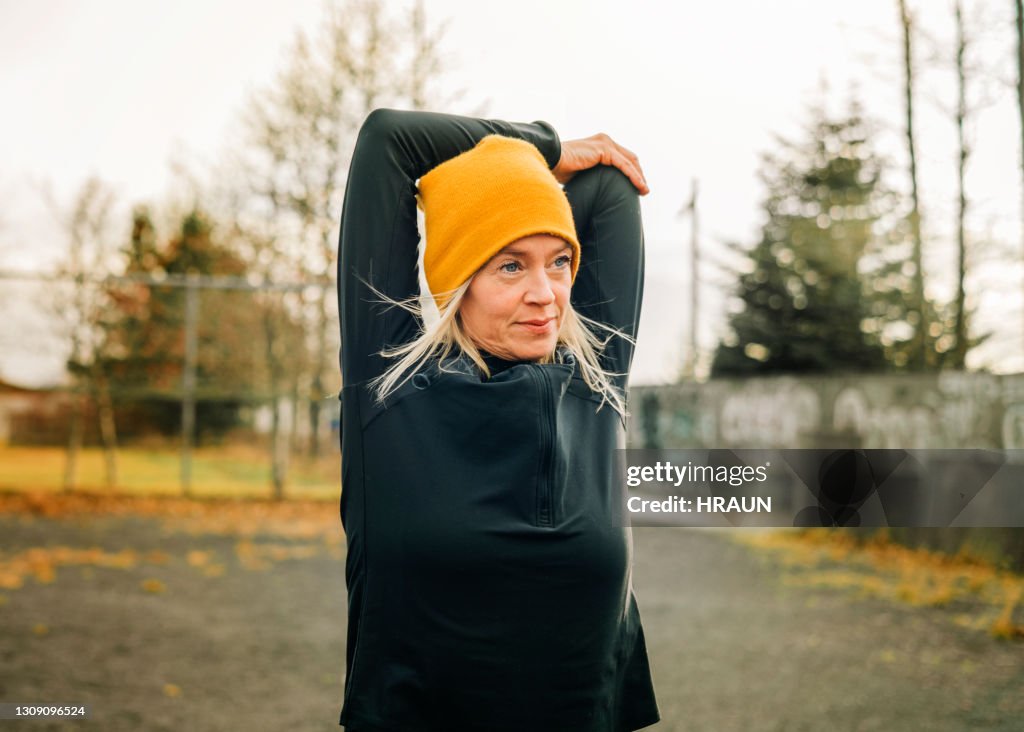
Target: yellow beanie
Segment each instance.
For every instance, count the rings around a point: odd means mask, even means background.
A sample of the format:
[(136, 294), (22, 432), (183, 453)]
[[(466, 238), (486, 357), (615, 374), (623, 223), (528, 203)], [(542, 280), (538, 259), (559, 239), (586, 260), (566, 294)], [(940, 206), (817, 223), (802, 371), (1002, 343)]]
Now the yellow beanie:
[(419, 179), (419, 203), (424, 212), (426, 233), (424, 268), (427, 283), (439, 307), (447, 301), (446, 293), (461, 285), (502, 248), (523, 237), (539, 234), (550, 234), (566, 240), (574, 248), (571, 269), (573, 281), (579, 266), (580, 253), (570, 204), (539, 150), (526, 140), (493, 134), (482, 138), (475, 147), (438, 165)]

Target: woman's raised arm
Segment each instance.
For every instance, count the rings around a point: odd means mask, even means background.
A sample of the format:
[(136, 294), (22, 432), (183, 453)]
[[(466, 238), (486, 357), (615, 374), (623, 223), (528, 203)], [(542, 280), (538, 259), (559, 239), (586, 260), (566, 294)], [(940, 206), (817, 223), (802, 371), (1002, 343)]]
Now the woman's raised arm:
[(364, 279), (390, 298), (402, 300), (419, 294), (417, 267), (419, 236), (417, 226), (415, 181), (437, 165), (474, 147), (485, 135), (498, 134), (523, 139), (536, 145), (552, 169), (561, 159), (561, 144), (555, 129), (546, 122), (521, 123), (421, 111), (405, 111), (382, 108), (372, 111), (360, 129), (348, 174), (341, 219), (337, 280), (341, 329), (341, 366), (344, 385), (356, 384), (380, 375), (389, 364), (377, 353), (384, 347), (403, 343), (415, 337), (419, 326), (412, 315), (400, 308), (383, 305), (359, 278)]
[[(639, 197), (650, 192), (637, 156), (603, 132), (586, 138), (563, 141), (561, 158), (552, 172), (565, 186), (581, 246), (581, 264), (572, 291), (572, 305), (578, 313), (620, 330), (634, 339), (637, 335), (644, 281), (644, 246)], [(609, 342), (602, 356), (603, 368), (621, 375), (612, 380), (618, 387), (625, 388), (632, 363), (633, 345), (617, 336)]]
[[(572, 291), (572, 305), (578, 313), (624, 332), (632, 338), (637, 336), (644, 285), (645, 254), (639, 190), (622, 168), (600, 164), (577, 173), (564, 187), (571, 206), (581, 248), (581, 263)], [(602, 367), (619, 375), (612, 380), (621, 389), (625, 389), (632, 364), (634, 346), (620, 337), (612, 337), (602, 355)]]

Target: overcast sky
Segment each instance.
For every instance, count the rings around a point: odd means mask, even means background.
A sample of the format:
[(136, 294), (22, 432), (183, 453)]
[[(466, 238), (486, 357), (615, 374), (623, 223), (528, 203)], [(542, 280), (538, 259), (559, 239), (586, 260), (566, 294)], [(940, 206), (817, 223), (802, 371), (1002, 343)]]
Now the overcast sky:
[[(462, 114), (487, 100), (488, 116), (519, 121), (548, 120), (565, 140), (604, 131), (639, 155), (653, 193), (642, 199), (648, 250), (647, 288), (633, 383), (671, 380), (682, 361), (688, 302), (687, 249), (690, 222), (678, 215), (694, 177), (700, 180), (703, 245), (713, 257), (727, 238), (751, 244), (758, 234), (762, 189), (756, 176), (760, 154), (773, 149), (774, 134), (797, 137), (824, 79), (829, 83), (827, 106), (844, 110), (850, 85), (856, 84), (866, 111), (883, 125), (877, 146), (902, 166), (899, 37), (895, 0), (698, 3), (522, 0), (513, 4), (463, 0), (426, 0), (430, 25), (450, 22), (445, 37), (450, 69), (442, 87), (467, 90), (458, 107), (444, 110)], [(321, 0), (279, 2), (107, 0), (0, 0), (0, 233), (0, 267), (47, 269), (67, 248), (42, 202), (38, 187), (46, 181), (65, 205), (85, 178), (95, 173), (113, 186), (125, 211), (135, 202), (165, 202), (178, 184), (170, 162), (214, 160), (232, 138), (246, 97), (271, 82), (298, 27), (313, 31), (322, 12)], [(973, 354), (972, 364), (1005, 371), (1024, 369), (1024, 275), (1021, 271), (1019, 139), (1013, 88), (990, 81), (990, 102), (972, 130), (975, 146), (969, 174), (972, 236), (1000, 239), (1015, 255), (980, 272), (974, 291), (983, 296), (979, 324), (999, 330), (989, 345)], [(927, 265), (936, 293), (948, 293), (955, 256), (950, 235), (955, 219), (955, 129), (937, 105), (955, 102), (953, 77), (933, 67), (921, 77), (921, 179), (930, 240)], [(22, 311), (20, 288), (5, 282), (0, 304), (11, 316), (0, 322), (0, 377), (28, 384), (55, 380), (61, 355), (42, 346), (45, 322)], [(981, 51), (985, 61), (1013, 79), (1011, 2), (966, 3), (989, 11), (990, 24)], [(708, 355), (723, 331), (723, 295), (710, 285), (702, 288), (701, 346)], [(928, 2), (928, 31), (941, 41), (950, 34), (950, 2)], [(904, 187), (906, 178), (896, 169), (891, 183)], [(395, 1), (396, 13), (410, 5)]]

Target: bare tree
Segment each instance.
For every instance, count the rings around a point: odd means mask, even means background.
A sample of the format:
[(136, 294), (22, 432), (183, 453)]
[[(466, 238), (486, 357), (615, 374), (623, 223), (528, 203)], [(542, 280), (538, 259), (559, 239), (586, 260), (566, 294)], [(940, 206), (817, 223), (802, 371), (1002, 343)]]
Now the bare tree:
[[(265, 210), (252, 207), (248, 192), (236, 190), (226, 201), (227, 239), (249, 264), (249, 274), (261, 280), (294, 279), (297, 266), (286, 245), (289, 240), (284, 230), (285, 218), (282, 203), (284, 196), (278, 181), (241, 160), (239, 164), (250, 184), (261, 186), (261, 203), (266, 206)], [(271, 413), (271, 480), (274, 499), (283, 499), (287, 473), (288, 437), (284, 431), (283, 396), (295, 390), (289, 385), (307, 365), (300, 333), (296, 333), (296, 318), (283, 299), (270, 292), (256, 296), (252, 304), (258, 314), (260, 332), (251, 334), (260, 341), (264, 359), (264, 370)], [(275, 157), (285, 154), (280, 148), (268, 148)]]
[(911, 210), (908, 218), (912, 240), (911, 264), (913, 269), (911, 303), (907, 314), (917, 322), (911, 323), (915, 327), (910, 368), (923, 370), (926, 365), (927, 335), (928, 327), (925, 316), (923, 266), (922, 252), (923, 248), (914, 123), (914, 96), (915, 68), (913, 50), (915, 23), (905, 0), (897, 0), (902, 31), (905, 113), (905, 136), (908, 154), (909, 175), (911, 186)]
[(965, 311), (966, 294), (965, 290), (966, 260), (965, 222), (967, 207), (967, 201), (965, 185), (965, 173), (970, 150), (966, 142), (965, 123), (969, 112), (967, 104), (967, 73), (965, 60), (969, 43), (964, 23), (961, 0), (956, 0), (954, 9), (957, 35), (955, 61), (958, 86), (957, 106), (954, 114), (958, 138), (958, 177), (957, 247), (958, 257), (957, 282), (955, 301), (956, 319), (954, 329), (955, 342), (952, 365), (956, 368), (964, 368), (967, 346), (967, 333)]
[[(274, 84), (252, 99), (245, 116), (247, 136), (240, 158), (246, 174), (230, 178), (245, 181), (248, 189), (240, 192), (242, 218), (247, 221), (237, 232), (258, 249), (252, 261), (267, 262), (315, 282), (330, 283), (334, 274), (340, 208), (349, 161), (345, 158), (366, 115), (379, 106), (424, 108), (439, 97), (431, 88), (445, 68), (439, 49), (443, 29), (430, 30), (421, 0), (404, 19), (390, 16), (383, 0), (337, 0), (327, 4), (324, 20), (314, 40), (298, 32), (288, 62)], [(319, 434), (321, 400), (336, 396), (336, 390), (327, 391), (328, 374), (337, 373), (337, 338), (332, 297), (321, 287), (303, 309), (311, 367), (291, 389), (295, 403), (300, 392), (309, 395), (310, 453), (315, 456), (321, 447)]]
[(70, 342), (70, 351), (67, 362), (73, 388), (63, 486), (66, 492), (76, 485), (77, 462), (83, 439), (83, 416), (86, 400), (91, 397), (97, 408), (101, 441), (104, 449), (105, 481), (110, 489), (117, 485), (117, 435), (109, 381), (102, 365), (102, 357), (110, 310), (105, 290), (96, 284), (97, 279), (110, 273), (117, 254), (117, 247), (111, 246), (110, 219), (114, 196), (99, 179), (90, 178), (81, 186), (69, 213), (63, 213), (49, 194), (48, 201), (69, 239), (68, 259), (58, 267), (57, 276), (72, 282), (70, 289), (53, 288), (48, 305), (63, 323)]
[(977, 113), (995, 100), (986, 91), (975, 93), (983, 74), (983, 69), (976, 58), (975, 47), (985, 26), (991, 27), (992, 23), (980, 15), (976, 15), (970, 20), (964, 17), (962, 0), (954, 0), (954, 11), (956, 30), (955, 52), (953, 65), (957, 80), (957, 100), (955, 109), (946, 111), (954, 121), (957, 131), (958, 150), (957, 161), (958, 202), (957, 211), (957, 283), (954, 306), (955, 318), (953, 330), (953, 344), (951, 364), (954, 368), (965, 368), (966, 353), (973, 345), (968, 332), (969, 313), (966, 304), (966, 283), (969, 262), (966, 224), (969, 204), (965, 182), (967, 168), (972, 149), (971, 135), (969, 129)]
[[(406, 45), (410, 50), (410, 58), (404, 63), (405, 73), (399, 75), (398, 94), (405, 98), (413, 109), (425, 109), (432, 104), (444, 103), (441, 93), (434, 89), (435, 82), (442, 78), (447, 68), (442, 55), (443, 37), (448, 25), (447, 19), (436, 29), (430, 29), (427, 19), (423, 0), (418, 0), (411, 12), (405, 29)], [(461, 91), (446, 101), (452, 101), (461, 95)]]
[(1020, 123), (1021, 147), (1022, 205), (1021, 209), (1022, 227), (1022, 245), (1024, 245), (1024, 0), (1015, 0), (1016, 53), (1016, 64), (1017, 74), (1016, 85), (1018, 101), (1018, 111)]
[(928, 66), (949, 69), (956, 81), (956, 98), (953, 104), (933, 93), (928, 94), (929, 101), (947, 118), (951, 120), (956, 130), (957, 199), (955, 216), (956, 286), (952, 301), (940, 309), (944, 312), (932, 322), (930, 335), (936, 342), (929, 345), (929, 357), (938, 365), (961, 369), (965, 367), (966, 355), (972, 348), (987, 340), (991, 333), (972, 336), (970, 324), (975, 311), (967, 304), (968, 281), (981, 255), (990, 256), (996, 252), (990, 237), (972, 235), (969, 231), (969, 216), (971, 204), (966, 185), (966, 177), (973, 149), (973, 129), (979, 112), (996, 100), (990, 83), (998, 81), (998, 73), (987, 66), (981, 52), (986, 35), (1002, 28), (1002, 22), (991, 14), (990, 6), (975, 3), (969, 17), (965, 12), (963, 0), (953, 0), (954, 38), (938, 39), (922, 32), (922, 40), (930, 50), (926, 55)]

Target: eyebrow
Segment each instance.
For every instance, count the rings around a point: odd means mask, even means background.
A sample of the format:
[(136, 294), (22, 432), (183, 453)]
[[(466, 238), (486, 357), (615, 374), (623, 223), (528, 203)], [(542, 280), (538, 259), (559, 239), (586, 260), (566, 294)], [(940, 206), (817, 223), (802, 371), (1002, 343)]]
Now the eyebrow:
[[(524, 250), (516, 248), (512, 248), (510, 249), (504, 249), (499, 252), (500, 255), (513, 255), (522, 256), (526, 254)], [(549, 256), (553, 256), (561, 253), (567, 250), (572, 251), (572, 248), (570, 244), (566, 243), (563, 247), (555, 251)]]

